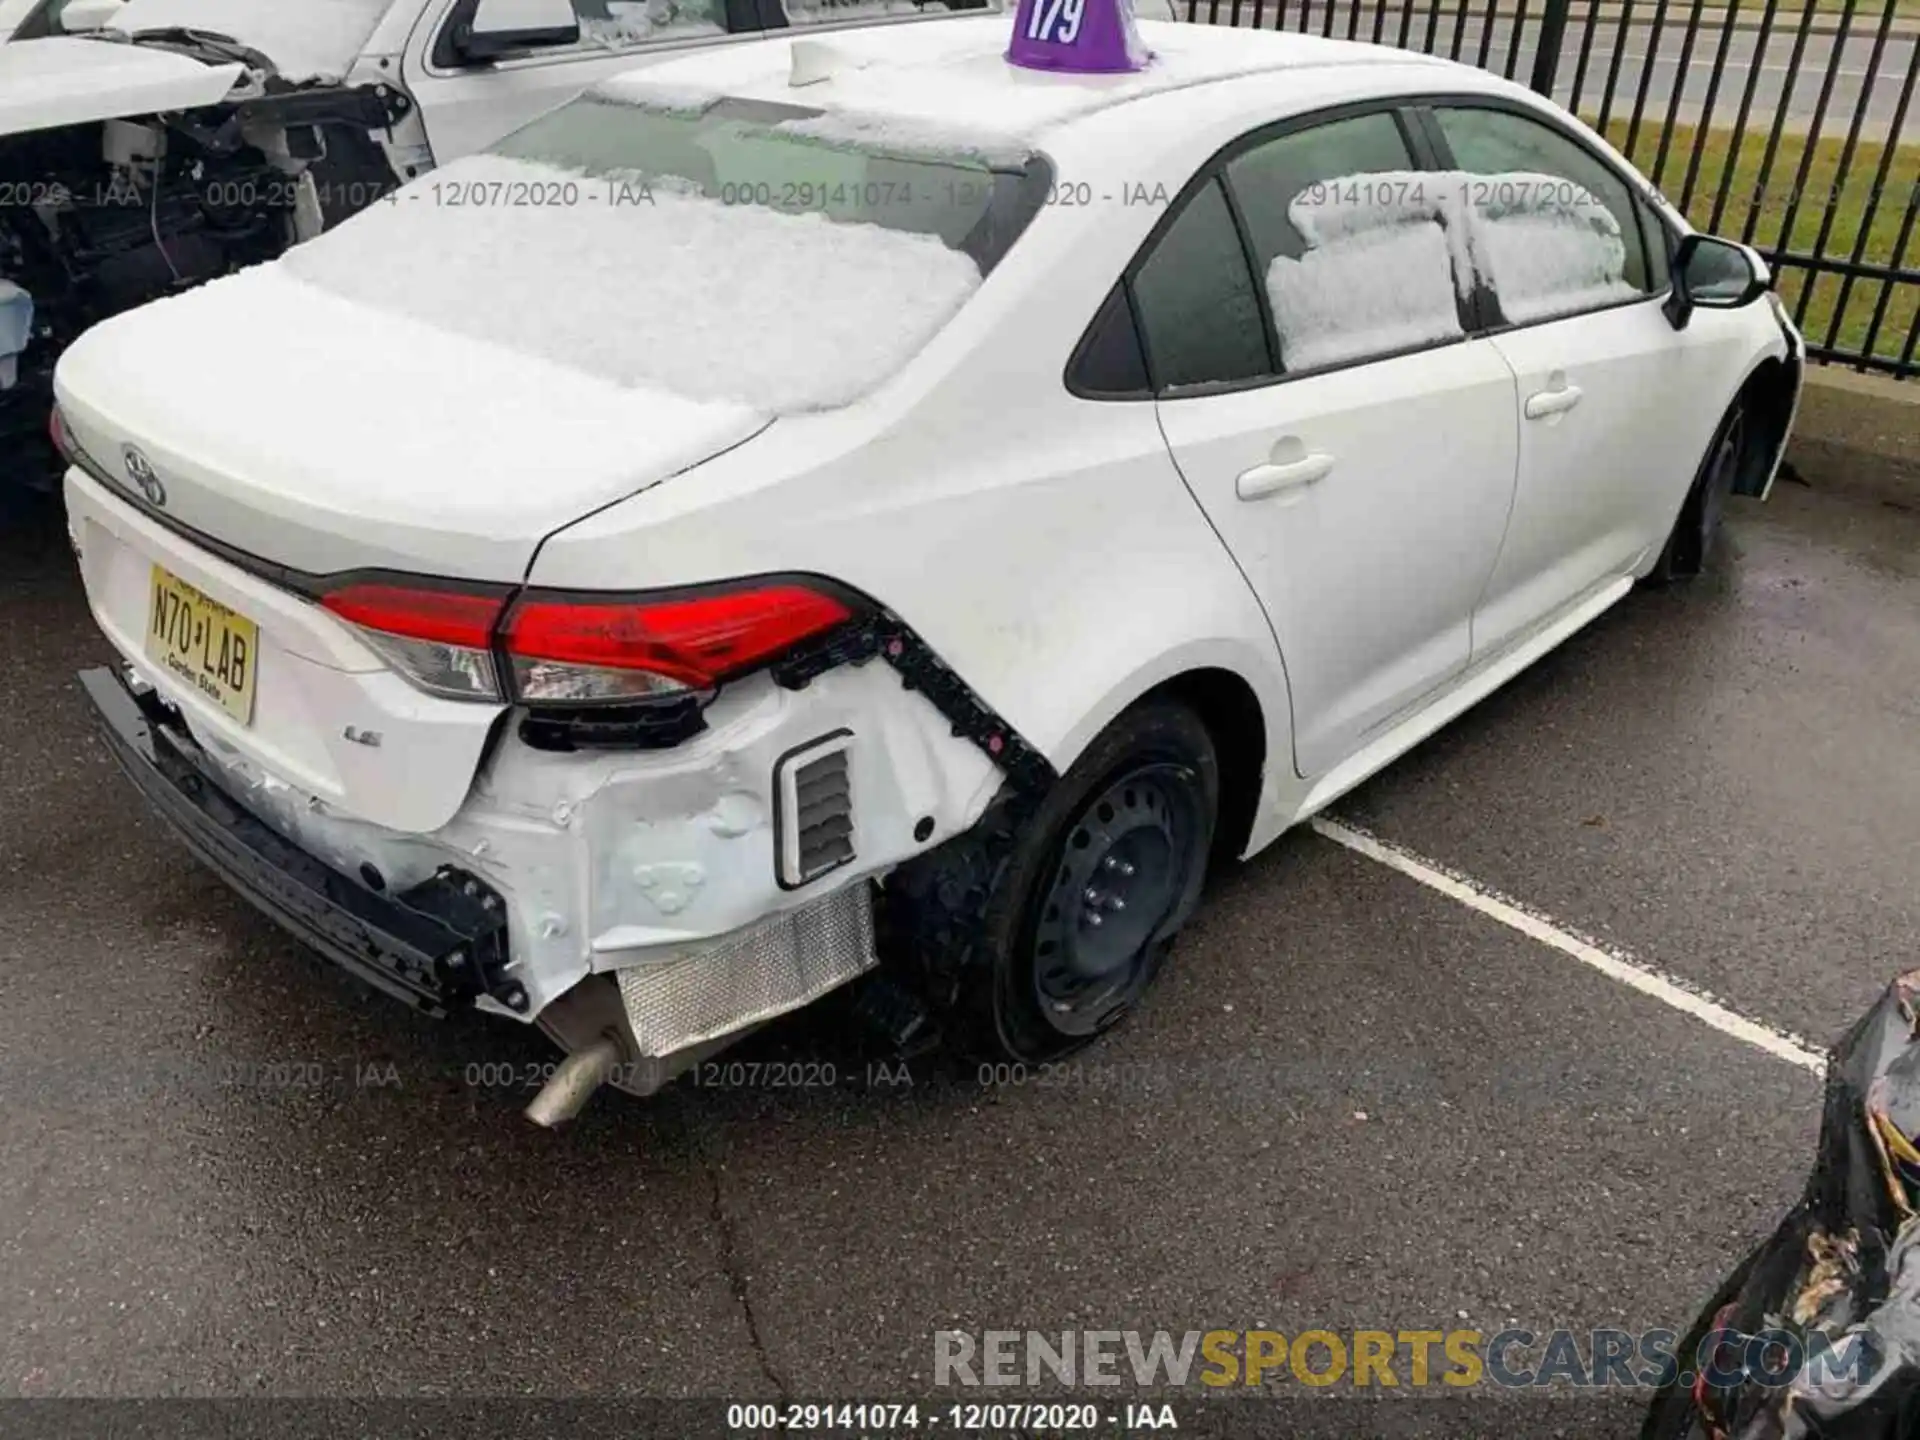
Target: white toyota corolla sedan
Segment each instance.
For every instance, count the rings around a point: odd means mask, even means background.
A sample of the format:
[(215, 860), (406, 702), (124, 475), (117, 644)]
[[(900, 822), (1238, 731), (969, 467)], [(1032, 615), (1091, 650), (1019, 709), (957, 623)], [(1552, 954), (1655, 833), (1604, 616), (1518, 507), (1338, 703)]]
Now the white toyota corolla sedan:
[(1011, 1062), (1043, 1063), (1088, 1042), (1134, 1008), (1197, 902), (1210, 861), (1256, 853), (1649, 581), (1699, 569), (1729, 493), (1765, 496), (1793, 418), (1804, 351), (1751, 250), (1696, 234), (1611, 147), (1551, 103), (1486, 73), (1417, 54), (1297, 35), (1142, 23), (1149, 61), (1124, 74), (1053, 73), (1009, 62), (1007, 16), (728, 46), (612, 80), (282, 259), (98, 325), (64, 356), (57, 383), (70, 526), (94, 614), (126, 665), (83, 677), (111, 747), (139, 788), (205, 862), (312, 947), (429, 1012), (465, 1005), (541, 1025), (571, 1053), (533, 1110), (552, 1121), (605, 1078), (643, 1094), (748, 1029), (872, 970), (959, 1043)]

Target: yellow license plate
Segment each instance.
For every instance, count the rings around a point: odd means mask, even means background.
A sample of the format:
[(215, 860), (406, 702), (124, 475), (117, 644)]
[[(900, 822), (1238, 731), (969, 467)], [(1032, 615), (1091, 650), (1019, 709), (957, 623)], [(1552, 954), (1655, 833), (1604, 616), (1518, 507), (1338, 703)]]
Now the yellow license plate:
[(256, 623), (217, 602), (157, 564), (152, 567), (150, 609), (145, 645), (146, 656), (181, 678), (244, 725), (250, 723), (254, 700), (258, 650), (258, 632)]

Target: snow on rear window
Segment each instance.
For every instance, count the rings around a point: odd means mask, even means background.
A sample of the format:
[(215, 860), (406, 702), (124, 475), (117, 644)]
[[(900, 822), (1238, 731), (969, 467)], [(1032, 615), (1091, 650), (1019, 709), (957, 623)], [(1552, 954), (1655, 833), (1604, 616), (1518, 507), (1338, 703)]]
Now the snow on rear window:
[(1456, 301), (1477, 282), (1495, 293), (1508, 320), (1523, 323), (1630, 299), (1641, 293), (1625, 279), (1626, 252), (1618, 220), (1602, 202), (1565, 178), (1525, 172), (1495, 175), (1409, 171), (1357, 174), (1307, 186), (1290, 202), (1287, 216), (1306, 246), (1300, 257), (1277, 256), (1268, 269), (1267, 286), (1287, 370), (1309, 369), (1452, 339), (1462, 334)]
[(265, 54), (286, 80), (338, 79), (344, 76), (393, 0), (128, 0), (108, 24), (110, 29), (127, 34), (178, 26), (218, 33)]
[(571, 366), (618, 383), (657, 386), (693, 399), (735, 401), (777, 414), (848, 404), (896, 371), (944, 325), (981, 282), (976, 263), (932, 236), (690, 195), (655, 185), (645, 201), (613, 180), (497, 155), (475, 155), (430, 174), (338, 228), (289, 251), (278, 263), (298, 278), (354, 301)]

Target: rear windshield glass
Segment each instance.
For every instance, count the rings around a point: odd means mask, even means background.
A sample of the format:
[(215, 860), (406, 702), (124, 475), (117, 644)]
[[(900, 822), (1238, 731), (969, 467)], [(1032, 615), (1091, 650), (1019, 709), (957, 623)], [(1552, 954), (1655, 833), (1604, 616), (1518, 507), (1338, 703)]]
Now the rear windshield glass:
[(949, 136), (784, 105), (696, 101), (670, 112), (594, 95), (563, 105), (492, 148), (416, 178), (391, 198), (286, 253), (281, 270), (338, 296), (623, 385), (782, 414), (849, 404), (893, 376), (955, 316), (1043, 203), (1050, 169), (1034, 155), (972, 153)]
[(587, 94), (499, 141), (491, 153), (624, 182), (655, 185), (732, 205), (757, 206), (788, 214), (818, 213), (833, 222), (873, 224), (889, 230), (931, 236), (972, 259), (983, 275), (993, 269), (1044, 202), (1050, 171), (1041, 156), (852, 116), (829, 115), (815, 108), (731, 98), (639, 103)]

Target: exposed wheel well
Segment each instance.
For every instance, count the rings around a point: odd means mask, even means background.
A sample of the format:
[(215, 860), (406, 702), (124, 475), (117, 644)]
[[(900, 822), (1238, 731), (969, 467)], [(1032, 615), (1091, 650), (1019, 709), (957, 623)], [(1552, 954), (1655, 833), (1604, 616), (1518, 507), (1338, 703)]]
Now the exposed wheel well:
[(1220, 811), (1211, 860), (1215, 868), (1238, 858), (1246, 846), (1257, 814), (1266, 761), (1266, 730), (1259, 699), (1244, 679), (1228, 670), (1210, 668), (1186, 672), (1156, 687), (1149, 695), (1175, 698), (1189, 705), (1207, 726), (1216, 747), (1220, 771)]
[[(1738, 406), (1747, 430), (1732, 487), (1732, 494), (1758, 495), (1785, 440), (1795, 390), (1799, 382), (1796, 364), (1769, 357), (1754, 369), (1728, 406), (1728, 415)], [(1703, 537), (1697, 533), (1703, 496), (1697, 488), (1690, 490), (1682, 506), (1655, 581), (1698, 575), (1704, 567)], [(1714, 444), (1718, 443), (1720, 430), (1716, 427)]]
[(1795, 392), (1799, 383), (1798, 364), (1770, 357), (1761, 364), (1747, 380), (1740, 393), (1755, 442), (1748, 445), (1735, 482), (1735, 493), (1757, 494), (1787, 438), (1787, 429)]

